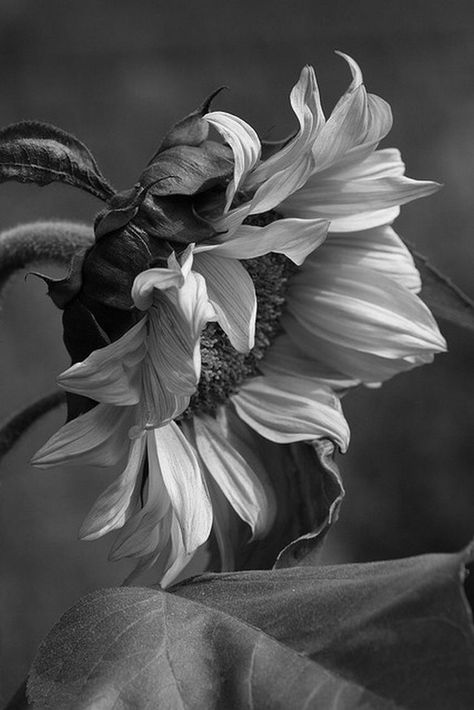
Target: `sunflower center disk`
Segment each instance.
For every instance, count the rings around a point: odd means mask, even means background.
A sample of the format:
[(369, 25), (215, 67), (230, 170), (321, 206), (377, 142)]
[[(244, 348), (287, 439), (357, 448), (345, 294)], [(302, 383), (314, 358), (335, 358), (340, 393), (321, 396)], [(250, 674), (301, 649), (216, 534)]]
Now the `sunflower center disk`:
[[(197, 391), (191, 399), (189, 406), (182, 416), (188, 417), (198, 413), (205, 413), (214, 415), (218, 406), (226, 402), (233, 393), (237, 392), (244, 379), (260, 374), (258, 364), (267, 349), (281, 330), (280, 319), (284, 304), (289, 279), (297, 267), (283, 255), (271, 253), (257, 258), (241, 261), (254, 282), (257, 298), (257, 309), (255, 339), (255, 345), (249, 354), (243, 354), (236, 351), (223, 331), (217, 323), (209, 323), (204, 330), (201, 339), (201, 376)], [(247, 223), (258, 226), (264, 226), (278, 219), (279, 215), (272, 211), (249, 219)]]

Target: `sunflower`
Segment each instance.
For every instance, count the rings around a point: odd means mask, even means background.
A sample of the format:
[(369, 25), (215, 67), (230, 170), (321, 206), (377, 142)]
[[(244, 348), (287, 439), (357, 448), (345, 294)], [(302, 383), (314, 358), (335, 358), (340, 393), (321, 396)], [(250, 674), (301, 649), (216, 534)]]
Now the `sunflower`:
[[(410, 254), (391, 226), (401, 204), (438, 190), (437, 183), (407, 179), (398, 150), (376, 148), (391, 126), (391, 109), (381, 98), (367, 93), (358, 65), (346, 55), (353, 81), (326, 121), (313, 68), (305, 66), (289, 97), (300, 128), (291, 138), (276, 144), (262, 143), (253, 128), (237, 116), (203, 107), (173, 128), (132, 191), (108, 196), (108, 205), (95, 222), (96, 243), (80, 263), (80, 279), (69, 276), (64, 338), (74, 362), (57, 380), (70, 396), (69, 420), (38, 452), (32, 462), (39, 467), (84, 463), (105, 467), (125, 461), (123, 472), (98, 499), (81, 528), (81, 537), (91, 540), (120, 527), (111, 555), (138, 557), (137, 572), (158, 561), (163, 587), (172, 582), (214, 530), (223, 568), (234, 566), (229, 519), (236, 514), (248, 527), (254, 540), (268, 535), (278, 521), (272, 473), (260, 449), (262, 440), (286, 447), (330, 439), (343, 452), (349, 443), (349, 429), (341, 410), (340, 395), (357, 384), (376, 385), (397, 373), (427, 362), (446, 345), (429, 310), (416, 295), (422, 285)], [(134, 268), (117, 267), (118, 249), (104, 269), (104, 246), (118, 245)], [(74, 324), (81, 318), (96, 328), (87, 346)], [(121, 275), (109, 288), (110, 262)], [(60, 303), (64, 293), (64, 283), (50, 294)], [(99, 274), (94, 292), (91, 274)]]

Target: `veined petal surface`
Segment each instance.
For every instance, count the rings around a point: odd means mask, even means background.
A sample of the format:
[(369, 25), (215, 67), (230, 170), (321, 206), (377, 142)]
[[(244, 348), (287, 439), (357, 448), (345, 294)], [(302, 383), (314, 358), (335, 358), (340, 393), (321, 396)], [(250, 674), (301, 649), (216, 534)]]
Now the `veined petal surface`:
[(301, 265), (308, 254), (315, 250), (324, 241), (330, 222), (323, 220), (319, 220), (290, 218), (277, 220), (266, 226), (262, 227), (247, 225), (243, 225), (236, 231), (232, 237), (213, 247), (212, 253), (222, 257), (240, 259), (247, 259), (259, 257), (271, 252), (284, 254), (296, 264)]
[(398, 358), (425, 352), (437, 352), (445, 350), (445, 343), (429, 310), (422, 301), (385, 275), (360, 266), (349, 266), (320, 263), (314, 257), (307, 260), (301, 272), (292, 279), (287, 302), (288, 313), (284, 317), (284, 327), (293, 318), (300, 322), (308, 331), (335, 344), (388, 358)]
[(57, 378), (58, 384), (66, 390), (92, 398), (96, 401), (120, 406), (136, 404), (140, 400), (141, 384), (138, 365), (146, 355), (146, 319), (142, 319), (130, 329), (120, 338), (109, 345), (92, 352), (84, 361), (74, 364)]
[(250, 526), (255, 537), (262, 536), (268, 532), (273, 521), (273, 511), (268, 497), (261, 481), (244, 458), (229, 442), (222, 431), (217, 421), (206, 415), (194, 417), (194, 430), (197, 449), (207, 469), (239, 516)]
[(371, 229), (346, 233), (332, 233), (326, 240), (323, 246), (318, 252), (318, 264), (359, 266), (377, 271), (392, 279), (413, 293), (418, 293), (421, 288), (421, 279), (410, 252), (391, 226), (385, 225)]
[(247, 271), (238, 260), (221, 257), (210, 252), (196, 254), (194, 262), (194, 269), (203, 276), (206, 282), (208, 295), (217, 315), (217, 320), (236, 350), (246, 353), (253, 349), (254, 343), (257, 302), (254, 284)]
[(59, 429), (35, 455), (32, 460), (33, 465), (42, 468), (59, 465), (69, 465), (88, 464), (101, 467), (111, 466), (118, 462), (128, 451), (130, 441), (128, 433), (134, 422), (135, 407), (117, 407), (106, 404), (100, 404), (84, 414), (69, 422)]
[(225, 210), (229, 209), (235, 194), (243, 180), (259, 160), (261, 149), (260, 140), (252, 127), (240, 118), (226, 112), (217, 111), (206, 114), (205, 119), (218, 130), (232, 149), (234, 156), (234, 174), (233, 179), (227, 188), (226, 194), (227, 200)]
[(338, 444), (342, 451), (346, 451), (349, 439), (349, 429), (341, 410), (339, 400), (330, 389), (298, 376), (263, 376), (250, 379), (244, 384), (239, 392), (231, 397), (238, 415), (251, 427), (267, 439), (279, 443), (290, 443), (298, 441), (309, 441), (319, 438), (330, 438)]
[(212, 508), (196, 456), (191, 446), (177, 425), (173, 422), (165, 426), (154, 430), (153, 434), (156, 448), (156, 457), (169, 498), (180, 527), (185, 551), (189, 553), (195, 551), (197, 547), (206, 541), (209, 535), (212, 523)]
[(141, 470), (146, 450), (146, 436), (139, 436), (131, 442), (127, 465), (122, 473), (98, 498), (81, 526), (79, 537), (84, 540), (92, 540), (100, 537), (114, 529), (122, 527), (132, 514), (137, 503), (136, 496), (137, 485), (140, 481)]

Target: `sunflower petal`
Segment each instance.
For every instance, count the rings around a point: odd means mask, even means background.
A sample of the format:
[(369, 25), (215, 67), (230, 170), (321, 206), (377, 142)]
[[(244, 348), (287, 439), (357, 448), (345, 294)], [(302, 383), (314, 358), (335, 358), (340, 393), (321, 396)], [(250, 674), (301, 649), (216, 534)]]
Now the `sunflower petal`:
[(231, 238), (214, 247), (213, 254), (226, 258), (247, 259), (259, 257), (271, 252), (283, 254), (300, 266), (308, 254), (314, 251), (325, 239), (329, 223), (323, 220), (287, 219), (280, 219), (264, 227), (242, 225)]
[(182, 533), (184, 546), (186, 553), (191, 553), (208, 538), (212, 523), (212, 509), (207, 491), (204, 483), (197, 458), (191, 446), (177, 425), (173, 422), (166, 426), (153, 430), (157, 459), (163, 480)]
[(254, 345), (256, 311), (257, 303), (254, 285), (249, 274), (239, 261), (225, 258), (206, 252), (195, 256), (194, 269), (205, 278), (209, 297), (217, 315), (217, 320), (236, 350), (246, 353), (250, 351)]
[(309, 441), (321, 438), (329, 438), (335, 441), (344, 452), (349, 442), (349, 429), (341, 410), (339, 400), (330, 389), (302, 377), (278, 376), (253, 377), (244, 384), (238, 394), (232, 396), (231, 399), (239, 416), (252, 428), (266, 438), (277, 443), (289, 443), (299, 441)]
[(210, 417), (205, 415), (194, 417), (194, 430), (197, 449), (207, 469), (239, 516), (251, 527), (253, 534), (257, 537), (265, 535), (270, 528), (273, 521), (273, 512), (261, 481), (244, 458), (229, 442), (221, 430), (217, 422)]
[(238, 117), (225, 112), (216, 111), (206, 114), (205, 119), (218, 130), (232, 149), (234, 156), (234, 174), (233, 179), (227, 188), (226, 194), (227, 200), (225, 210), (229, 209), (233, 199), (242, 182), (258, 161), (261, 153), (261, 145), (258, 136), (251, 126)]
[(106, 404), (99, 404), (88, 412), (67, 423), (52, 436), (48, 441), (35, 455), (32, 460), (33, 465), (42, 468), (58, 465), (67, 465), (88, 464), (101, 467), (114, 465), (127, 453), (130, 441), (128, 433), (133, 421), (134, 407), (117, 407)]
[(127, 465), (122, 473), (98, 498), (81, 526), (79, 537), (84, 540), (93, 540), (102, 536), (114, 529), (122, 527), (132, 513), (136, 502), (134, 496), (140, 477), (140, 473), (144, 458), (146, 447), (145, 437), (138, 437), (131, 444)]
[(76, 363), (58, 377), (57, 381), (60, 386), (69, 391), (92, 398), (96, 401), (120, 406), (136, 404), (140, 400), (141, 386), (137, 365), (145, 358), (146, 319), (142, 319), (120, 338), (109, 345), (94, 351), (82, 362)]

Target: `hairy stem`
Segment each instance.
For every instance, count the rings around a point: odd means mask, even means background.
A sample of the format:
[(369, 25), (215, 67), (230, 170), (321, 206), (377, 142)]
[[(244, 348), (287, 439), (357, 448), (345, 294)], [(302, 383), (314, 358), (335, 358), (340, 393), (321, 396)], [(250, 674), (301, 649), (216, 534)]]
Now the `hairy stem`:
[(0, 428), (0, 460), (6, 455), (20, 438), (29, 428), (34, 423), (45, 414), (64, 403), (66, 399), (65, 393), (61, 391), (57, 391), (40, 399), (16, 414)]
[(16, 272), (34, 263), (47, 261), (63, 265), (69, 265), (74, 254), (80, 250), (91, 246), (95, 238), (91, 227), (83, 224), (65, 221), (39, 221), (25, 224), (9, 229), (0, 233), (0, 292), (2, 291), (9, 278)]

